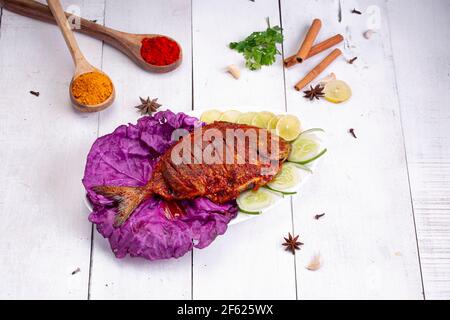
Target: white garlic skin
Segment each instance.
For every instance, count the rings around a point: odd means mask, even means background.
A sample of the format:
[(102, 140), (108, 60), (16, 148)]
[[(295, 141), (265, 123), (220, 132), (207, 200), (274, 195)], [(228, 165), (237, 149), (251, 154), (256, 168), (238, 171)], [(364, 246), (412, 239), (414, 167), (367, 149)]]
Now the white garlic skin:
[(239, 79), (240, 77), (240, 70), (237, 66), (233, 65), (229, 65), (227, 68), (227, 72), (229, 72), (235, 79)]
[(374, 30), (370, 29), (368, 30), (363, 33), (364, 38), (369, 39), (370, 39), (375, 32)]

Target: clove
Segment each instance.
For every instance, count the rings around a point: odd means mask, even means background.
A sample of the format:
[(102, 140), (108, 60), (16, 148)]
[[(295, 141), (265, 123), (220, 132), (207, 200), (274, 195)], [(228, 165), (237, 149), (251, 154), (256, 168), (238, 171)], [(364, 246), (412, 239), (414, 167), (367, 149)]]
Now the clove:
[(81, 270), (79, 267), (78, 268), (74, 270), (71, 274), (72, 275), (74, 275), (80, 272)]
[(326, 214), (324, 213), (320, 214), (316, 214), (314, 217), (314, 219), (318, 220)]
[(348, 60), (349, 65), (350, 64), (354, 64), (352, 63), (357, 60), (357, 57), (353, 57), (352, 59)]

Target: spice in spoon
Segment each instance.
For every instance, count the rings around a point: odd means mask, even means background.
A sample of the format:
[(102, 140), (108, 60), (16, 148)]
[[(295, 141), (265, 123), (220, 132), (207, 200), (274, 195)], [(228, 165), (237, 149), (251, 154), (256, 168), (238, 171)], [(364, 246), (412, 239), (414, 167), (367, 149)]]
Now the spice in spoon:
[(73, 96), (80, 104), (87, 105), (97, 105), (102, 103), (108, 99), (111, 95), (113, 91), (113, 85), (111, 81), (107, 76), (100, 72), (95, 71), (82, 74), (76, 78), (74, 80), (71, 87), (71, 91)]
[(143, 59), (148, 63), (152, 65), (161, 66), (169, 65), (175, 62), (179, 59), (180, 55), (180, 49), (179, 45), (175, 41), (163, 36), (159, 36), (155, 37), (149, 38), (144, 38), (141, 43), (141, 48), (140, 52)]

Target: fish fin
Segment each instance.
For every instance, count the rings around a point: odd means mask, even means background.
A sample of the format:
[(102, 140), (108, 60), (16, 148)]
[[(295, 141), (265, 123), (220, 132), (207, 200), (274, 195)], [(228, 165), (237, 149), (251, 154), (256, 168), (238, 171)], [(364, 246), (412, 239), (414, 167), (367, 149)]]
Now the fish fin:
[(114, 227), (120, 227), (129, 217), (133, 212), (148, 195), (148, 192), (142, 187), (135, 187), (113, 186), (98, 186), (93, 188), (94, 191), (110, 199), (115, 200), (118, 204), (118, 214), (115, 218)]

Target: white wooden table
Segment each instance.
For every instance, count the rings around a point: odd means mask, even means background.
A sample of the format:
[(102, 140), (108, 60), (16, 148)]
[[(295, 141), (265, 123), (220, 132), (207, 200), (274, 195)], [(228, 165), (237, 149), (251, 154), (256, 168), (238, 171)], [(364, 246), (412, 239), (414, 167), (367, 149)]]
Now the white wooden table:
[[(55, 26), (36, 21), (2, 10), (0, 21), (0, 298), (137, 299), (239, 299), (394, 298), (419, 299), (450, 298), (450, 34), (450, 1), (322, 0), (318, 1), (282, 0), (231, 1), (189, 0), (116, 1), (112, 0), (67, 0), (62, 4), (79, 6), (82, 16), (117, 29), (139, 33), (162, 33), (176, 38), (184, 49), (184, 62), (176, 72), (160, 75), (144, 72), (118, 51), (91, 38), (76, 35), (89, 61), (107, 71), (114, 81), (118, 92), (116, 105), (99, 114), (79, 114), (71, 108), (66, 91), (74, 68), (62, 37)], [(115, 259), (107, 243), (88, 222), (81, 183), (87, 152), (96, 137), (110, 132), (118, 125), (137, 120), (136, 104), (140, 95), (159, 98), (166, 108), (178, 111), (206, 108), (245, 109), (251, 106), (274, 112), (287, 111), (298, 116), (311, 126), (323, 127), (328, 133), (329, 152), (301, 192), (263, 216), (231, 227), (206, 249), (194, 251), (177, 260), (151, 262), (140, 259)], [(292, 87), (322, 56), (311, 58), (301, 67), (283, 70), (280, 61), (257, 72), (244, 71), (238, 82), (223, 71), (228, 64), (244, 64), (241, 56), (226, 47), (229, 42), (239, 40), (253, 31), (265, 29), (265, 17), (284, 28), (283, 55), (293, 54), (312, 19), (317, 16), (324, 21), (319, 40), (340, 32), (347, 38), (342, 48), (346, 58), (359, 56), (353, 66), (341, 59), (328, 69), (352, 85), (354, 96), (343, 105), (308, 101)], [(298, 233), (305, 246), (295, 257), (281, 249), (282, 237), (289, 232)], [(380, 29), (369, 41), (362, 36), (378, 7), (380, 15)], [(316, 251), (321, 253), (325, 265), (317, 272), (306, 271), (305, 266)], [(355, 128), (357, 140), (348, 135), (348, 128)], [(324, 211), (327, 215), (317, 222), (313, 216)], [(362, 16), (350, 13), (354, 7), (363, 12)], [(40, 91), (39, 98), (29, 94), (30, 90)]]

